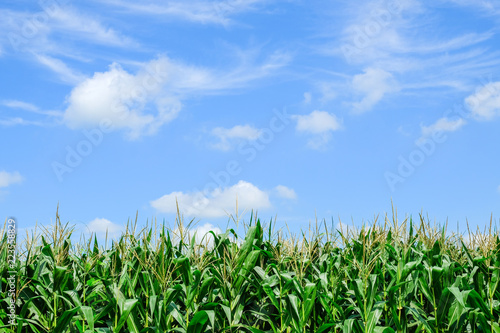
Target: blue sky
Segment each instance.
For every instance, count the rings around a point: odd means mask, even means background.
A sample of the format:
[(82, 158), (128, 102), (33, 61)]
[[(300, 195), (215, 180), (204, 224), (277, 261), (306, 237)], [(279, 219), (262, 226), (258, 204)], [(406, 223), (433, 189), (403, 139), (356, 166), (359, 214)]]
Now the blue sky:
[(466, 222), (482, 228), (500, 216), (500, 46), (500, 1), (439, 0), (427, 3), (415, 0), (367, 1), (311, 1), (289, 0), (166, 1), (90, 0), (83, 4), (66, 0), (6, 1), (0, 5), (0, 148), (0, 214), (17, 217), (20, 228), (52, 224), (58, 203), (62, 220), (101, 234), (106, 229), (116, 233), (138, 211), (140, 223), (155, 218), (174, 224), (176, 199), (186, 219), (195, 218), (204, 229), (224, 229), (238, 197), (239, 211), (257, 209), (262, 219), (276, 217), (296, 231), (307, 228), (310, 220), (317, 218), (358, 224), (372, 222), (377, 214), (390, 213), (392, 199), (401, 217), (423, 213), (431, 220), (465, 230)]

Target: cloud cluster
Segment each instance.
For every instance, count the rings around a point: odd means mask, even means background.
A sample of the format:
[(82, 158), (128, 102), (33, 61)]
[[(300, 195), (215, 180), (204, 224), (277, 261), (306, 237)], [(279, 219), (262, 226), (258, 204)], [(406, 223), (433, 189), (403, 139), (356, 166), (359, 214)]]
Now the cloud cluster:
[[(234, 211), (237, 201), (239, 210), (255, 210), (271, 208), (271, 202), (269, 193), (248, 182), (242, 180), (233, 186), (222, 188), (216, 188), (209, 192), (205, 191), (186, 192), (172, 192), (150, 202), (151, 206), (160, 212), (165, 213), (177, 213), (177, 203), (183, 215), (201, 218), (212, 218), (223, 217)], [(284, 186), (278, 186), (276, 189), (277, 193), (282, 197), (290, 199), (297, 197), (294, 191)]]
[[(112, 64), (108, 71), (95, 73), (93, 77), (86, 79), (75, 87), (68, 98), (68, 106), (65, 112), (64, 121), (68, 127), (73, 129), (98, 126), (103, 120), (112, 124), (114, 129), (125, 129), (130, 139), (136, 139), (140, 136), (154, 134), (160, 127), (176, 118), (182, 107), (182, 99), (195, 95), (220, 93), (224, 91), (243, 87), (251, 81), (265, 77), (278, 68), (282, 67), (288, 61), (287, 57), (274, 54), (261, 64), (254, 65), (245, 64), (228, 71), (218, 71), (202, 67), (190, 66), (163, 56), (142, 65), (136, 74), (130, 73), (116, 63)], [(226, 131), (219, 129), (214, 132), (223, 139), (230, 139), (249, 128), (243, 127)]]

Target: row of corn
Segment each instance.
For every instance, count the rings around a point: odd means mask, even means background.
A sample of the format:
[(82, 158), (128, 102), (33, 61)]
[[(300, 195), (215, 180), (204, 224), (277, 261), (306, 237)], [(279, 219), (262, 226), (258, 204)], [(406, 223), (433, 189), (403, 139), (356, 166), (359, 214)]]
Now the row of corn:
[(258, 219), (251, 218), (242, 237), (232, 228), (221, 234), (211, 232), (201, 241), (180, 223), (174, 231), (165, 227), (147, 227), (137, 232), (128, 231), (105, 247), (95, 236), (88, 241), (72, 243), (72, 229), (57, 219), (55, 227), (45, 229), (43, 233), (24, 240), (18, 251), (15, 273), (15, 323), (9, 320), (10, 299), (7, 295), (12, 272), (7, 263), (7, 236), (5, 232), (0, 245), (0, 289), (0, 332), (178, 332), (182, 333), (221, 332), (435, 332), (500, 332), (500, 239), (495, 232), (455, 235), (447, 234), (444, 228), (432, 228), (421, 218), (419, 224), (407, 219), (399, 225), (396, 221), (355, 230), (351, 227), (338, 230), (322, 226), (306, 233), (284, 237), (282, 231), (274, 231), (273, 223), (263, 227)]

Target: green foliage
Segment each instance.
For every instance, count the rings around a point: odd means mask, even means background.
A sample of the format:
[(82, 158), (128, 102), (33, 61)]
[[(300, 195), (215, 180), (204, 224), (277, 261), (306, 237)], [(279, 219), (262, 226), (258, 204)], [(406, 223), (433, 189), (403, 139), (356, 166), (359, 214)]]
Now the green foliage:
[[(211, 240), (198, 243), (179, 217), (177, 229), (149, 227), (135, 233), (135, 224), (110, 246), (101, 246), (95, 236), (74, 246), (71, 242), (72, 228), (61, 224), (58, 215), (53, 229), (45, 229), (42, 237), (33, 236), (27, 239), (17, 260), (16, 300), (17, 316), (15, 327), (8, 325), (8, 300), (7, 296), (0, 298), (0, 332), (180, 332), (187, 333), (232, 332), (368, 332), (500, 332), (500, 239), (496, 233), (469, 233), (467, 240), (456, 235), (446, 236), (444, 228), (431, 228), (421, 217), (419, 229), (415, 228), (411, 220), (398, 224), (396, 219), (356, 231), (352, 228), (330, 232), (325, 222), (322, 233), (318, 227), (307, 235), (284, 237), (282, 231), (274, 232), (272, 220), (269, 226), (263, 227), (258, 219), (250, 219), (243, 241), (232, 228), (221, 234), (210, 233)], [(8, 291), (7, 239), (5, 233), (0, 245), (0, 269), (2, 296)]]

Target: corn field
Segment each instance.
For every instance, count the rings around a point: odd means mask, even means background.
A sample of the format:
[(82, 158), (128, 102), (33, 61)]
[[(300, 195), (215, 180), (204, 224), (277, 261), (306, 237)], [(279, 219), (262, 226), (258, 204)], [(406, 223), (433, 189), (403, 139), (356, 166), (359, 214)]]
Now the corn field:
[(275, 231), (273, 220), (264, 226), (254, 215), (244, 226), (244, 236), (230, 228), (222, 234), (210, 233), (199, 243), (179, 216), (174, 230), (154, 225), (136, 231), (137, 222), (131, 223), (121, 237), (105, 245), (94, 236), (76, 243), (72, 242), (73, 227), (62, 223), (58, 215), (55, 224), (27, 237), (19, 247), (16, 263), (16, 316), (14, 325), (8, 324), (9, 301), (6, 297), (10, 269), (7, 265), (7, 237), (5, 231), (0, 247), (1, 282), (0, 332), (178, 332), (182, 333), (221, 332), (319, 332), (500, 332), (500, 241), (498, 233), (492, 229), (481, 231), (468, 231), (463, 235), (446, 233), (446, 227), (432, 226), (421, 217), (415, 223), (410, 218), (398, 223), (397, 216), (358, 230), (351, 227), (339, 231), (324, 221), (314, 225), (298, 236), (282, 230)]

